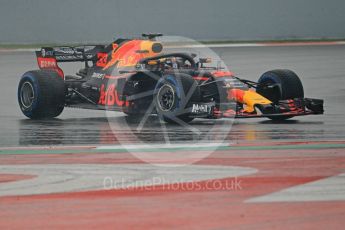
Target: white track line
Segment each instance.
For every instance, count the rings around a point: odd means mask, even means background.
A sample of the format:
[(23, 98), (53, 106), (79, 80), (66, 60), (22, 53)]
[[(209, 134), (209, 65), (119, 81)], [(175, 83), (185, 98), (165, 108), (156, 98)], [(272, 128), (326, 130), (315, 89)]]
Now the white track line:
[(81, 152), (84, 150), (90, 150), (94, 149), (99, 150), (131, 150), (154, 149), (163, 149), (186, 148), (206, 148), (208, 147), (213, 148), (221, 147), (230, 146), (234, 143), (200, 143), (196, 144), (192, 143), (182, 143), (178, 144), (137, 144), (123, 145), (119, 144), (117, 145), (87, 146), (45, 146), (23, 147), (0, 147), (0, 151), (13, 150), (11, 151), (20, 150), (80, 150)]
[(97, 147), (95, 146), (71, 146), (65, 145), (67, 146), (37, 146), (21, 147), (23, 146), (17, 147), (0, 147), (0, 151), (9, 150), (82, 150), (80, 151), (87, 149), (94, 149)]
[(320, 180), (297, 186), (282, 190), (277, 192), (247, 200), (247, 202), (252, 203), (277, 202), (301, 202), (324, 201), (345, 201), (345, 174), (341, 174), (339, 175)]
[(226, 166), (190, 165), (185, 166), (175, 165), (154, 166), (149, 164), (54, 164), (40, 164), (36, 165), (0, 165), (0, 174), (7, 174), (36, 175), (37, 177), (31, 179), (5, 183), (1, 183), (0, 190), (0, 196), (8, 196), (57, 193), (68, 192), (97, 190), (110, 189), (122, 189), (132, 187), (156, 185), (161, 185), (211, 180), (225, 178), (235, 178), (241, 176), (257, 173), (256, 169), (244, 167)]
[(0, 52), (6, 52), (10, 53), (15, 52), (34, 52), (41, 49), (38, 48), (36, 49), (30, 48), (29, 48), (25, 49), (27, 48), (13, 49), (8, 48), (10, 49), (1, 49), (0, 47)]
[(182, 144), (145, 144), (139, 145), (141, 144), (135, 145), (137, 144), (129, 145), (118, 145), (110, 146), (112, 145), (106, 146), (100, 146), (96, 147), (96, 149), (101, 150), (108, 150), (127, 149), (132, 150), (153, 149), (169, 149), (182, 148), (186, 149), (195, 148), (201, 148), (199, 149), (205, 148), (209, 148), (207, 147), (214, 148), (228, 146), (230, 146), (230, 143), (203, 143), (205, 144), (200, 143), (196, 144), (190, 143), (184, 143), (186, 144), (180, 143)]

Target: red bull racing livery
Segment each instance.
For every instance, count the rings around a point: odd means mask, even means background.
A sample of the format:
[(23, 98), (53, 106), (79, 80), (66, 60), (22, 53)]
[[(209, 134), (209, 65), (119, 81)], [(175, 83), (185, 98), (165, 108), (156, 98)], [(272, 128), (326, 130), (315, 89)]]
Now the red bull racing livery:
[[(143, 34), (143, 38), (135, 39), (118, 39), (108, 45), (93, 45), (74, 47), (44, 47), (36, 53), (39, 70), (25, 72), (21, 79), (18, 88), (18, 100), (20, 108), (24, 115), (33, 119), (43, 119), (56, 117), (62, 113), (64, 107), (72, 107), (89, 109), (121, 111), (130, 116), (157, 115), (164, 121), (173, 123), (180, 122), (189, 122), (196, 118), (213, 119), (236, 117), (241, 118), (265, 117), (275, 120), (283, 120), (302, 115), (323, 114), (323, 100), (305, 98), (302, 83), (298, 76), (293, 71), (282, 69), (269, 71), (265, 73), (255, 82), (235, 77), (233, 73), (220, 68), (207, 65), (211, 60), (206, 57), (198, 57), (191, 53), (175, 52), (163, 53), (163, 45), (155, 39), (162, 34)], [(57, 64), (64, 62), (84, 62), (85, 66), (74, 75), (65, 75), (63, 70)]]

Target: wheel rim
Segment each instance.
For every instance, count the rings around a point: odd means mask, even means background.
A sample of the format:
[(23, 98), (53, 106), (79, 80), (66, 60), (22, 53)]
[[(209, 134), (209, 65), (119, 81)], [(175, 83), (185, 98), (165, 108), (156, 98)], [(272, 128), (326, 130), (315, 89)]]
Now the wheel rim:
[(21, 88), (20, 98), (22, 106), (27, 109), (31, 107), (34, 101), (35, 95), (34, 88), (31, 82), (27, 81), (25, 82), (24, 82)]
[(163, 85), (159, 90), (157, 98), (158, 102), (159, 109), (165, 112), (170, 111), (171, 111), (174, 105), (175, 101), (175, 92), (172, 86), (171, 86), (167, 84), (165, 85)]

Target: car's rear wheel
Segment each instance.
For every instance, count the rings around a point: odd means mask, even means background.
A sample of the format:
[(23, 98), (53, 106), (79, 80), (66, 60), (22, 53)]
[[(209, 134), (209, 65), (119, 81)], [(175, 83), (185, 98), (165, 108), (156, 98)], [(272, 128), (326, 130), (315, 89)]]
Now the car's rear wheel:
[(53, 71), (48, 71), (38, 70), (36, 71), (30, 71), (25, 73), (22, 77), (19, 83), (18, 88), (18, 101), (20, 108), (24, 115), (32, 119), (42, 119), (53, 118), (59, 116), (62, 112), (64, 108), (65, 100), (65, 88), (64, 81), (57, 73)]
[[(304, 91), (302, 83), (300, 79), (297, 74), (290, 70), (280, 69), (276, 70), (269, 71), (263, 74), (258, 81), (259, 85), (257, 92), (263, 96), (270, 100), (274, 103), (278, 103), (280, 100), (284, 100), (298, 98), (304, 98)], [(290, 115), (283, 115), (281, 116), (270, 116), (269, 118), (273, 120), (284, 120), (294, 117)]]
[(170, 123), (191, 122), (194, 118), (190, 117), (190, 111), (189, 109), (192, 105), (192, 101), (198, 101), (200, 97), (200, 92), (194, 79), (190, 76), (186, 74), (177, 74), (164, 76), (158, 81), (155, 91), (157, 93), (155, 94), (154, 101), (157, 113), (164, 121)]

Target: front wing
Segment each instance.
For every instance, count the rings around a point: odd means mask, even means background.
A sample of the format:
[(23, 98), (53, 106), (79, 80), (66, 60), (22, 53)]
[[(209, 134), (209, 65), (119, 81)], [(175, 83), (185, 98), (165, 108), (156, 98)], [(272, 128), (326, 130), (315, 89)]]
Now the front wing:
[(282, 100), (275, 104), (263, 106), (257, 105), (254, 113), (247, 113), (242, 109), (237, 109), (237, 107), (230, 103), (225, 103), (217, 106), (215, 103), (195, 103), (191, 109), (191, 117), (202, 118), (253, 118), (268, 117), (295, 116), (316, 115), (325, 113), (323, 107), (324, 101), (320, 99), (302, 98), (298, 98), (296, 99), (286, 100)]

